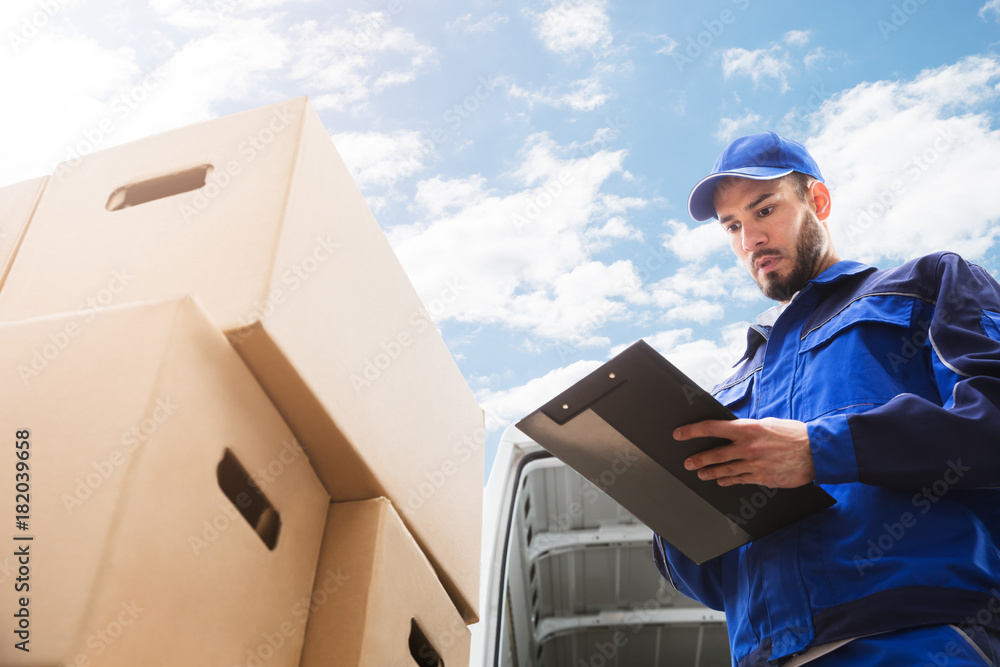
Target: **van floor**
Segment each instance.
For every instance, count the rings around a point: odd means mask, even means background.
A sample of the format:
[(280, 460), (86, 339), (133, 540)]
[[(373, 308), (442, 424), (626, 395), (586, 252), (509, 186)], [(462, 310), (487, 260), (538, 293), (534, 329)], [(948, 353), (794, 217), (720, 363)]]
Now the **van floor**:
[(657, 572), (652, 560), (652, 532), (596, 486), (554, 458), (542, 458), (525, 465), (514, 502), (514, 514), (509, 545), (499, 664), (505, 667), (621, 667), (639, 665), (654, 667), (727, 667), (731, 664), (724, 615), (681, 595)]

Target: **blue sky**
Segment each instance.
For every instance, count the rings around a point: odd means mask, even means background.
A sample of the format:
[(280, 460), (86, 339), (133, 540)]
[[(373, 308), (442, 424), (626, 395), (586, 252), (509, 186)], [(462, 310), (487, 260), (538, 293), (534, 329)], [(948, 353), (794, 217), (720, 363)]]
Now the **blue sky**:
[(1000, 216), (998, 102), (1000, 94), (1000, 0), (793, 2), (738, 0), (680, 3), (585, 0), (526, 2), (381, 0), (340, 2), (152, 0), (148, 2), (8, 0), (0, 12), (0, 85), (4, 91), (0, 140), (8, 157), (0, 166), (0, 186), (51, 172), (57, 163), (82, 152), (308, 93), (488, 416), (488, 468), (503, 429), (636, 339), (644, 337), (704, 386), (719, 381), (739, 355), (747, 321), (769, 306), (732, 258), (714, 221), (700, 226), (686, 215), (686, 195), (732, 137), (772, 128), (806, 144), (815, 155), (833, 192), (832, 230), (841, 256), (889, 266), (930, 251), (952, 249), (998, 273), (997, 220)]

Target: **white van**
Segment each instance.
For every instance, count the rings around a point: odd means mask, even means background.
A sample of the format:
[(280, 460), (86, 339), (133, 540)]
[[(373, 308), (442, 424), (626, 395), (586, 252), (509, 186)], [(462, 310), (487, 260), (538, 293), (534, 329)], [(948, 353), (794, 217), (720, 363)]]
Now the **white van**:
[(511, 425), (503, 434), (485, 492), (479, 624), (473, 626), (472, 666), (480, 667), (727, 667), (731, 664), (724, 614), (707, 608), (679, 594), (660, 576), (652, 561), (652, 532), (619, 504)]

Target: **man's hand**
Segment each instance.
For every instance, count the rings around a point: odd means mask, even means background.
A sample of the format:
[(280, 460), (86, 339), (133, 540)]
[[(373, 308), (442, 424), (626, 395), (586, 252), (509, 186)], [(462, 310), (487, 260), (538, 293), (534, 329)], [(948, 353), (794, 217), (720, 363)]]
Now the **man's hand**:
[(685, 462), (685, 468), (697, 471), (702, 480), (716, 480), (720, 486), (751, 483), (773, 488), (794, 488), (813, 481), (815, 474), (806, 424), (798, 421), (773, 418), (758, 420), (748, 419), (726, 420), (708, 420), (677, 428), (672, 436), (677, 440), (686, 440), (698, 437), (716, 437), (730, 440), (734, 442), (689, 457)]

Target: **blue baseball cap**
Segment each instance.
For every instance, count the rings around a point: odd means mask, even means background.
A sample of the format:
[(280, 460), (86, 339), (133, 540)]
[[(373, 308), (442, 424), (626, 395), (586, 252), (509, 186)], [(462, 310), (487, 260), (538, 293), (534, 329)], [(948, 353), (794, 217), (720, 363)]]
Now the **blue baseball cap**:
[(714, 192), (719, 180), (730, 176), (758, 180), (769, 180), (779, 178), (795, 171), (806, 174), (820, 181), (824, 181), (816, 162), (800, 143), (783, 138), (771, 131), (735, 139), (722, 153), (717, 160), (710, 175), (702, 179), (691, 191), (688, 202), (689, 213), (693, 219), (700, 222), (716, 217), (713, 201)]

